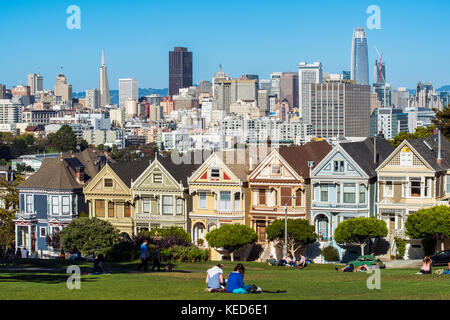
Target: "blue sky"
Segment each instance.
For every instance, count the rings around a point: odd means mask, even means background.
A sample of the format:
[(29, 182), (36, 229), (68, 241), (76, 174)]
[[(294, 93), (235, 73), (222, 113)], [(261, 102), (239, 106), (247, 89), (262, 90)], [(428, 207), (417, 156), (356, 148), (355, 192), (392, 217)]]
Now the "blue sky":
[[(2, 1), (0, 13), (0, 31), (2, 42), (0, 53), (0, 82), (10, 87), (26, 80), (26, 74), (41, 71), (45, 88), (53, 88), (57, 74), (62, 66), (75, 92), (97, 87), (102, 48), (105, 48), (111, 89), (117, 89), (119, 77), (136, 77), (141, 88), (166, 88), (168, 84), (168, 52), (175, 46), (187, 46), (194, 54), (194, 83), (210, 79), (221, 63), (225, 72), (236, 77), (246, 73), (259, 74), (261, 78), (268, 78), (270, 73), (276, 71), (296, 71), (299, 61), (321, 61), (326, 72), (335, 73), (350, 69), (350, 55), (353, 29), (360, 25), (366, 26), (368, 5), (378, 5), (381, 10), (381, 30), (367, 30), (369, 49), (369, 69), (372, 79), (374, 62), (377, 56), (374, 46), (383, 52), (387, 66), (387, 80), (395, 87), (403, 86), (414, 88), (418, 81), (432, 81), (436, 88), (450, 83), (450, 25), (448, 21), (450, 10), (450, 0), (413, 1), (351, 0), (340, 1), (318, 0), (314, 1), (294, 0), (245, 0), (209, 1), (199, 0), (141, 1), (47, 0)], [(81, 8), (81, 30), (66, 29), (67, 7), (73, 4)]]

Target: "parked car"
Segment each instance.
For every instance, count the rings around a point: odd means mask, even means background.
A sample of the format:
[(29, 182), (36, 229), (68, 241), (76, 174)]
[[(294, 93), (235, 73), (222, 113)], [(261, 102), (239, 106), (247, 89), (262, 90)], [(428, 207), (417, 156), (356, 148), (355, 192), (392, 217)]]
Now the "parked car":
[(430, 257), (432, 261), (432, 265), (434, 266), (443, 265), (448, 265), (449, 262), (450, 264), (450, 250), (446, 250), (441, 252), (440, 252)]
[(360, 256), (355, 260), (349, 262), (346, 264), (353, 264), (353, 265), (355, 269), (363, 265), (367, 265), (369, 267), (373, 265), (375, 265), (379, 268), (382, 269), (386, 267), (384, 263), (381, 260), (377, 259), (372, 255), (363, 255), (365, 256)]

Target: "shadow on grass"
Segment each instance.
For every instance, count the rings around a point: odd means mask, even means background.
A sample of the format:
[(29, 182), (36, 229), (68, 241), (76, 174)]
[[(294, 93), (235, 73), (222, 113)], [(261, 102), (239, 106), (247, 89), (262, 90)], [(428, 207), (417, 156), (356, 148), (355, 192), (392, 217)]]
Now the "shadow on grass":
[[(18, 271), (13, 274), (4, 274), (0, 275), (0, 282), (28, 282), (32, 283), (53, 284), (58, 284), (67, 282), (68, 279), (71, 274), (59, 273), (52, 274), (44, 273), (31, 273)], [(90, 278), (88, 279), (81, 277), (81, 282), (90, 282), (98, 280), (96, 278)]]

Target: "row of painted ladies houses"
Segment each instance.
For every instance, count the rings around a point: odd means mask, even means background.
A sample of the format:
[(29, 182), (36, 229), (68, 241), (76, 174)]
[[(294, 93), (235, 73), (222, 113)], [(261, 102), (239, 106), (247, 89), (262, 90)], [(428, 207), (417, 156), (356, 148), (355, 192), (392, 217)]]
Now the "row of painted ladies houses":
[[(205, 151), (172, 156), (155, 155), (151, 158), (123, 164), (114, 163), (91, 149), (83, 154), (67, 155), (52, 159), (20, 187), (20, 210), (16, 218), (17, 247), (26, 247), (31, 251), (52, 254), (45, 242), (45, 236), (57, 228), (62, 228), (83, 211), (94, 217), (109, 221), (121, 231), (131, 235), (157, 227), (179, 226), (190, 232), (194, 243), (208, 246), (205, 237), (207, 233), (225, 224), (244, 224), (254, 229), (258, 235), (258, 242), (253, 247), (238, 254), (242, 258), (265, 259), (271, 252), (280, 255), (281, 251), (266, 239), (266, 227), (276, 219), (284, 219), (286, 210), (289, 218), (309, 220), (315, 227), (320, 241), (308, 249), (307, 255), (320, 261), (319, 249), (329, 245), (337, 247), (343, 260), (351, 259), (360, 252), (338, 246), (333, 240), (333, 233), (338, 224), (347, 219), (373, 216), (386, 221), (389, 229), (389, 237), (373, 244), (375, 252), (389, 256), (394, 235), (405, 237), (404, 222), (409, 213), (439, 204), (449, 204), (450, 190), (450, 143), (443, 138), (440, 159), (436, 136), (422, 140), (405, 141), (395, 150), (383, 138), (370, 138), (360, 142), (339, 143), (334, 148), (324, 141), (306, 143), (302, 146), (253, 148), (220, 152)], [(420, 241), (410, 240), (407, 259), (422, 255)], [(212, 250), (211, 258), (217, 260), (227, 257), (227, 252)]]

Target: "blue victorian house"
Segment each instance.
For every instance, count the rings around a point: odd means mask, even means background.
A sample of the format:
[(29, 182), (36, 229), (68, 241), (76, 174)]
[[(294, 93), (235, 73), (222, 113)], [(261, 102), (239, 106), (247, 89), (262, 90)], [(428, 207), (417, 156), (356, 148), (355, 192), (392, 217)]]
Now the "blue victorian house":
[(55, 231), (60, 231), (82, 212), (88, 213), (88, 209), (84, 201), (83, 188), (99, 171), (106, 162), (106, 158), (103, 153), (92, 149), (87, 149), (80, 153), (62, 155), (56, 158), (45, 159), (39, 171), (22, 183), (19, 187), (20, 197), (19, 210), (16, 215), (15, 221), (16, 243), (16, 248), (26, 249), (31, 253), (37, 253), (41, 256), (55, 254), (54, 249), (48, 247), (46, 239), (47, 235), (52, 235)]
[(341, 260), (347, 261), (360, 254), (359, 248), (342, 248), (333, 241), (334, 231), (341, 222), (351, 218), (376, 216), (377, 186), (377, 177), (375, 169), (389, 156), (394, 149), (385, 139), (374, 137), (358, 142), (339, 143), (329, 153), (314, 169), (311, 174), (313, 187), (311, 209), (311, 222), (315, 227), (322, 248), (332, 245), (338, 249)]

